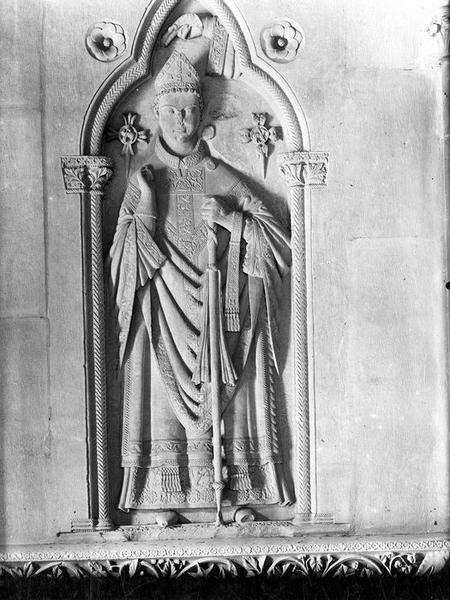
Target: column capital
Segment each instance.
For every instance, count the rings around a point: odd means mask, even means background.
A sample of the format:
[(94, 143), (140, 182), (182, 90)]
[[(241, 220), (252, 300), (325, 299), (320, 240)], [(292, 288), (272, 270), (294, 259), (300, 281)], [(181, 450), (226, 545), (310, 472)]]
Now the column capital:
[(325, 186), (327, 182), (329, 153), (321, 151), (295, 151), (278, 155), (278, 164), (280, 171), (284, 177), (289, 188), (293, 187), (316, 186)]
[(437, 40), (440, 50), (441, 60), (450, 59), (450, 2), (445, 3), (437, 10), (436, 15), (432, 22), (428, 27), (428, 33)]
[(64, 156), (60, 158), (66, 192), (67, 194), (78, 193), (103, 193), (104, 187), (113, 175), (113, 164), (111, 159), (107, 157), (97, 156)]

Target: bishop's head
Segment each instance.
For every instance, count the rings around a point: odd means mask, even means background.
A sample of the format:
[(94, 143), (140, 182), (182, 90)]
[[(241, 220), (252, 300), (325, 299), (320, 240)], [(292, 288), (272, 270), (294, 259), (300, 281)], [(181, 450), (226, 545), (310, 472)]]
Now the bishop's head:
[(163, 140), (171, 151), (180, 155), (186, 155), (193, 149), (197, 141), (197, 131), (200, 124), (202, 105), (200, 78), (196, 70), (184, 54), (174, 51), (159, 73), (155, 80), (156, 95), (154, 102), (154, 109), (160, 125)]

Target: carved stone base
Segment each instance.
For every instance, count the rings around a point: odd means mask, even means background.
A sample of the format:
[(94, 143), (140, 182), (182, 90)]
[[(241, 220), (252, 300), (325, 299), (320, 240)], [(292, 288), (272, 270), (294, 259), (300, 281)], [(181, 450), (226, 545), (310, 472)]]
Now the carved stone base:
[(31, 577), (43, 573), (51, 577), (98, 577), (114, 579), (124, 575), (133, 576), (137, 575), (149, 578), (190, 576), (283, 575), (290, 574), (320, 576), (348, 575), (365, 576), (377, 575), (390, 576), (401, 574), (420, 575), (437, 573), (447, 565), (450, 553), (450, 543), (447, 536), (392, 536), (388, 538), (367, 537), (310, 536), (306, 539), (295, 539), (283, 537), (265, 538), (250, 538), (203, 540), (193, 539), (188, 545), (183, 541), (156, 540), (136, 542), (112, 542), (110, 536), (123, 532), (97, 533), (104, 543), (64, 543), (34, 546), (9, 547), (0, 552), (0, 573), (14, 577)]
[(232, 522), (218, 527), (213, 523), (196, 523), (178, 524), (163, 523), (122, 526), (113, 531), (90, 531), (61, 533), (58, 537), (58, 542), (69, 543), (102, 543), (106, 541), (120, 541), (141, 542), (149, 540), (197, 540), (259, 538), (291, 538), (308, 534), (324, 535), (337, 534), (345, 534), (349, 532), (350, 526), (344, 523), (337, 523), (303, 522), (297, 524), (290, 521), (252, 521)]

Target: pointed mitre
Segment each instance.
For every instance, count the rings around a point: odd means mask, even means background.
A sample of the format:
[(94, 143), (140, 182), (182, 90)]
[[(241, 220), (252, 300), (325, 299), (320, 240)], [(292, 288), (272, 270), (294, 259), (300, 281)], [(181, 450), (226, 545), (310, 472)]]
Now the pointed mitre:
[(190, 91), (199, 95), (201, 91), (200, 78), (198, 73), (194, 67), (184, 54), (174, 51), (162, 68), (155, 80), (155, 86), (158, 96), (172, 92), (177, 92)]

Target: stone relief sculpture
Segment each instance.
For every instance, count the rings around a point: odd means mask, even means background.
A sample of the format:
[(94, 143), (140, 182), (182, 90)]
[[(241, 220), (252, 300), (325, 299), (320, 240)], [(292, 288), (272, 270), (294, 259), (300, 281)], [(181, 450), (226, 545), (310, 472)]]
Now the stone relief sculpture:
[[(223, 161), (210, 155), (206, 142), (198, 135), (203, 104), (200, 75), (184, 54), (174, 50), (156, 77), (154, 107), (160, 129), (152, 158), (129, 178), (107, 264), (118, 331), (123, 402), (122, 458), (123, 480), (119, 506), (124, 512), (133, 509), (173, 509), (216, 507), (219, 523), (222, 502), (234, 505), (288, 503), (293, 502), (280, 448), (274, 383), (279, 365), (278, 300), (282, 279), (290, 268), (290, 240), (287, 232), (242, 179)], [(185, 37), (203, 34), (207, 25), (221, 28), (216, 19), (205, 24), (197, 15), (183, 15), (168, 30), (162, 41), (168, 45), (174, 36)], [(210, 58), (218, 37), (211, 46), (207, 69), (223, 69), (228, 59), (220, 66)]]
[[(309, 150), (308, 129), (300, 105), (282, 77), (256, 58), (249, 34), (242, 29), (242, 17), (223, 0), (203, 0), (192, 14), (193, 5), (175, 0), (152, 0), (136, 33), (131, 56), (103, 82), (88, 107), (81, 134), (81, 155), (60, 157), (67, 194), (81, 194), (86, 381), (87, 511), (72, 521), (72, 532), (120, 532), (126, 536), (168, 536), (159, 525), (182, 522), (174, 534), (189, 537), (194, 530), (204, 535), (270, 535), (329, 518), (317, 513), (314, 453), (314, 404), (313, 367), (309, 353), (310, 254), (309, 249), (310, 188), (326, 184), (328, 153)], [(220, 523), (222, 504), (225, 518), (236, 522), (219, 533), (210, 522), (216, 508), (216, 522)], [(241, 525), (253, 517), (258, 523)]]

